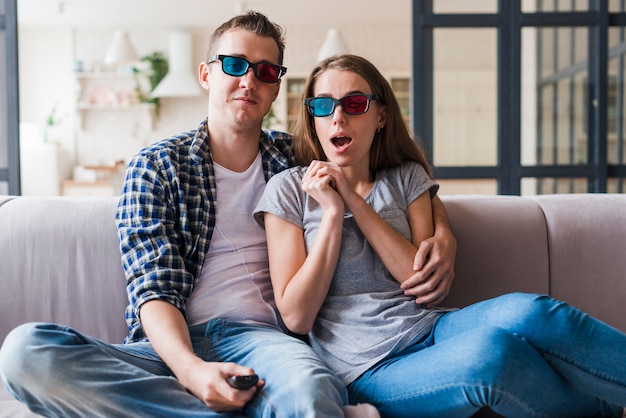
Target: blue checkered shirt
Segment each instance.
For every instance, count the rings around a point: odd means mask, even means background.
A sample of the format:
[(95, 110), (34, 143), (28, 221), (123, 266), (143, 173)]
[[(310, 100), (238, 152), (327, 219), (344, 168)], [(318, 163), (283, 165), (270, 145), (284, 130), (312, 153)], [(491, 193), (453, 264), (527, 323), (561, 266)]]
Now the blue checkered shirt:
[[(140, 151), (129, 164), (116, 213), (116, 218), (122, 262), (126, 277), (126, 286), (129, 304), (126, 310), (126, 320), (130, 331), (124, 342), (147, 340), (138, 316), (142, 303), (156, 299), (168, 301), (184, 313), (186, 304), (192, 292), (208, 249), (216, 221), (216, 182), (212, 163), (206, 118), (196, 130), (190, 131), (159, 142)], [(291, 136), (285, 133), (273, 131), (262, 131), (260, 135), (260, 149), (266, 181), (274, 174), (294, 165), (291, 149)]]

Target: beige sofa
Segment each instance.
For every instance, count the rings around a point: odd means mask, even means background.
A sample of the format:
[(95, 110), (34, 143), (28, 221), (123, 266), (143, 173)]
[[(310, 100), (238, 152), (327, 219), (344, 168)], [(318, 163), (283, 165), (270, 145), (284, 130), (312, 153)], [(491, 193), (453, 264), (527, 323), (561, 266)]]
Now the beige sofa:
[[(530, 197), (497, 196), (493, 197), (442, 197), (459, 243), (454, 288), (446, 303), (451, 306), (460, 306), (511, 291), (546, 293), (575, 305), (626, 332), (626, 312), (623, 301), (626, 294), (626, 195), (604, 194), (585, 194)], [(124, 274), (121, 266), (114, 223), (116, 198), (20, 197), (0, 196), (0, 342), (16, 325), (29, 321), (46, 321), (66, 324), (108, 341), (121, 342), (126, 333), (124, 310), (126, 303)], [(32, 415), (1, 388), (0, 393), (0, 417), (24, 417)]]

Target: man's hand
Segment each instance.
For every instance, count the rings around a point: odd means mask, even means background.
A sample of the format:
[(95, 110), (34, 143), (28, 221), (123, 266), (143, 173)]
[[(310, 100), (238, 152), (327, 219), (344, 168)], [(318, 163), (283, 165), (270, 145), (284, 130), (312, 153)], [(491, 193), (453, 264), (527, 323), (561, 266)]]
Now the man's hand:
[(140, 316), (143, 325), (154, 349), (169, 367), (182, 385), (191, 393), (216, 412), (230, 411), (240, 409), (253, 397), (257, 389), (263, 386), (264, 382), (260, 380), (255, 387), (245, 390), (233, 389), (226, 380), (233, 375), (245, 375), (254, 374), (254, 370), (234, 363), (206, 362), (197, 356), (193, 350), (187, 324), (180, 310), (168, 302), (156, 299), (144, 303), (141, 307)]
[(452, 234), (437, 234), (437, 230), (434, 236), (421, 242), (414, 259), (414, 267), (416, 273), (400, 285), (406, 295), (411, 295), (416, 297), (416, 303), (423, 304), (431, 307), (441, 302), (449, 293), (454, 277), (454, 267), (456, 252), (456, 240)]
[(257, 390), (264, 385), (264, 381), (260, 380), (257, 385), (247, 390), (235, 389), (228, 384), (227, 379), (234, 375), (245, 375), (254, 374), (254, 370), (250, 368), (236, 365), (235, 363), (226, 363), (202, 362), (190, 374), (186, 376), (187, 380), (181, 383), (194, 395), (207, 405), (212, 410), (216, 412), (221, 412), (237, 410), (243, 408), (248, 401), (253, 397)]

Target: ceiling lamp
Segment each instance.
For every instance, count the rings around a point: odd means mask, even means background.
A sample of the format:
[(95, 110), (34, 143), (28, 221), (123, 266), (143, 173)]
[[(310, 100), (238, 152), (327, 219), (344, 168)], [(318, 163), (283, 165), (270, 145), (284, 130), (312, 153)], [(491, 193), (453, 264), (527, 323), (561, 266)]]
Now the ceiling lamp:
[(155, 98), (168, 97), (176, 97), (195, 96), (199, 95), (203, 92), (195, 73), (192, 69), (192, 36), (190, 32), (177, 31), (170, 33), (169, 42), (169, 70), (167, 74), (151, 93), (151, 97)]
[(130, 40), (128, 32), (119, 30), (115, 32), (113, 41), (107, 51), (103, 62), (108, 65), (118, 65), (134, 63), (139, 61), (139, 57)]
[(332, 28), (328, 30), (328, 31), (325, 39), (319, 51), (317, 58), (318, 62), (324, 59), (334, 55), (344, 54), (349, 52), (347, 47), (338, 29)]

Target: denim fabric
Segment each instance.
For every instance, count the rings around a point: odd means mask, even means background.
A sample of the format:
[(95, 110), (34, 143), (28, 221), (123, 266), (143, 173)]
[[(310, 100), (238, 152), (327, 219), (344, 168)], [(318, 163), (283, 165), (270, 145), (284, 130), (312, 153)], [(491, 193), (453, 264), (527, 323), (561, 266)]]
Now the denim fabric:
[(349, 386), (351, 401), (374, 403), (384, 417), (469, 417), (485, 406), (506, 417), (562, 417), (621, 416), (622, 408), (616, 405), (626, 405), (626, 335), (565, 303), (541, 295), (511, 294), (478, 303), (442, 316), (427, 339), (397, 355), (380, 362)]
[(18, 399), (27, 404), (32, 411), (45, 416), (80, 417), (240, 417), (343, 417), (342, 406), (347, 402), (347, 394), (342, 382), (326, 368), (308, 346), (299, 340), (265, 327), (227, 322), (218, 319), (190, 328), (194, 351), (206, 361), (234, 362), (251, 367), (266, 381), (265, 385), (246, 406), (244, 411), (236, 413), (215, 413), (183, 388), (156, 354), (148, 342), (121, 344), (108, 344), (68, 328), (51, 324), (33, 323), (20, 326), (8, 335), (0, 352), (0, 371), (7, 390)]

